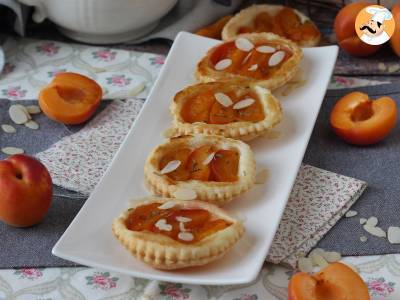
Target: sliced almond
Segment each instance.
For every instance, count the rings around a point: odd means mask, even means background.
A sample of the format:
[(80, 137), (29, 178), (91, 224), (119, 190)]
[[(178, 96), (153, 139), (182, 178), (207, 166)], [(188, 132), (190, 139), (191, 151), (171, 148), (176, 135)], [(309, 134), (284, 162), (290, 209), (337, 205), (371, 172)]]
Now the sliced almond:
[(265, 169), (260, 171), (256, 174), (255, 183), (258, 184), (263, 184), (267, 181), (269, 173), (268, 174), (268, 170)]
[(27, 127), (31, 129), (35, 130), (39, 129), (39, 124), (36, 122), (32, 120), (30, 120), (24, 124)]
[(230, 97), (227, 95), (223, 93), (215, 93), (214, 96), (217, 101), (222, 105), (225, 107), (228, 107), (232, 105), (233, 103)]
[(251, 65), (248, 69), (248, 71), (256, 71), (258, 67), (258, 65), (256, 64)]
[(284, 51), (278, 51), (273, 54), (272, 54), (270, 58), (269, 57), (268, 65), (272, 67), (277, 65), (281, 63), (286, 55)]
[(362, 243), (363, 241), (363, 243), (367, 241), (369, 239), (365, 236), (360, 236), (360, 238), (359, 238)]
[(190, 218), (185, 217), (181, 216), (177, 216), (175, 219), (179, 222), (180, 222), (184, 223), (189, 222), (193, 220)]
[(181, 222), (179, 224), (179, 230), (182, 232), (186, 232), (187, 231), (185, 227), (185, 223)]
[(166, 231), (171, 231), (172, 229), (172, 225), (167, 223), (166, 219), (159, 219), (155, 224), (155, 228), (156, 226), (159, 230)]
[(387, 231), (388, 241), (392, 244), (400, 244), (400, 227), (390, 226)]
[(173, 161), (168, 162), (166, 166), (160, 171), (160, 174), (167, 174), (174, 171), (180, 166), (181, 162), (182, 161), (177, 160), (173, 160)]
[(253, 52), (249, 52), (246, 56), (242, 62), (242, 65), (246, 64), (250, 57), (251, 57), (252, 53)]
[(326, 260), (330, 263), (336, 262), (341, 260), (342, 257), (340, 253), (339, 252), (331, 251), (326, 251), (323, 256)]
[(313, 271), (313, 264), (311, 259), (306, 257), (300, 257), (298, 261), (298, 269), (302, 272), (304, 272), (309, 273)]
[(240, 37), (235, 40), (235, 44), (236, 48), (242, 51), (248, 52), (249, 51), (253, 49), (254, 47), (253, 43), (251, 43), (248, 39), (241, 37)]
[(21, 154), (24, 153), (24, 150), (20, 148), (14, 147), (3, 147), (5, 148), (1, 148), (1, 151), (6, 154), (9, 155)]
[(16, 131), (16, 129), (12, 126), (8, 124), (2, 124), (1, 126), (2, 130), (6, 133), (15, 133)]
[(378, 223), (378, 219), (375, 217), (374, 216), (370, 217), (366, 222), (366, 225), (373, 227), (375, 227)]
[(208, 165), (213, 159), (215, 154), (214, 152), (210, 154), (209, 154), (205, 160), (203, 161), (203, 165)]
[(364, 230), (371, 234), (372, 235), (383, 238), (386, 237), (386, 232), (382, 229), (378, 227), (375, 226), (375, 227), (368, 225), (368, 223), (364, 225), (363, 226)]
[(273, 47), (264, 45), (265, 46), (260, 46), (256, 48), (256, 52), (257, 51), (261, 53), (273, 53), (277, 50)]
[(214, 66), (215, 70), (219, 70), (217, 71), (223, 70), (227, 68), (232, 64), (232, 60), (230, 59), (223, 59), (220, 61)]
[(181, 240), (186, 241), (192, 241), (194, 238), (193, 234), (189, 232), (181, 232), (178, 234), (178, 238)]
[(328, 264), (328, 263), (322, 255), (316, 254), (312, 257), (312, 260), (313, 264), (318, 266), (322, 268), (326, 267)]
[(25, 108), (21, 105), (11, 105), (9, 109), (9, 115), (12, 121), (17, 124), (22, 124), (26, 123), (29, 119), (29, 113), (28, 115), (26, 111), (25, 113)]
[(360, 218), (359, 223), (362, 225), (366, 223), (367, 221), (367, 219), (365, 218)]
[(347, 217), (347, 218), (356, 216), (358, 213), (359, 212), (352, 210), (350, 210), (346, 212), (345, 217)]
[(173, 208), (175, 205), (176, 204), (172, 201), (169, 201), (162, 204), (163, 205), (158, 206), (158, 209), (162, 209), (162, 210), (166, 209), (165, 210)]
[(39, 106), (37, 105), (29, 105), (25, 107), (27, 108), (26, 109), (29, 114), (37, 114), (41, 113), (41, 110)]
[(197, 195), (195, 191), (191, 189), (185, 188), (178, 188), (173, 194), (174, 197), (181, 200), (192, 200), (196, 199)]
[(233, 109), (237, 109), (236, 110), (245, 108), (252, 105), (256, 101), (252, 98), (248, 98), (244, 99), (234, 104)]

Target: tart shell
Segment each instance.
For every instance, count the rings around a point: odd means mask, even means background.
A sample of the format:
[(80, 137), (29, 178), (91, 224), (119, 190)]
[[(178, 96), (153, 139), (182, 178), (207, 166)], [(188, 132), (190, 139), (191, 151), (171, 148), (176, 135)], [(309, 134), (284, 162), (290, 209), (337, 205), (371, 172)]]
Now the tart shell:
[[(200, 134), (219, 135), (230, 138), (248, 141), (264, 134), (271, 129), (282, 120), (282, 109), (278, 100), (272, 95), (270, 91), (258, 85), (247, 82), (238, 83), (232, 87), (232, 83), (220, 82), (212, 82), (210, 83), (201, 83), (188, 87), (176, 94), (171, 104), (170, 109), (173, 119), (173, 136)], [(203, 122), (188, 123), (181, 117), (181, 111), (186, 101), (200, 92), (211, 89), (217, 92), (224, 92), (234, 89), (236, 86), (254, 92), (257, 96), (264, 110), (264, 119), (257, 122), (242, 121), (225, 124), (210, 124)]]
[[(256, 79), (249, 77), (217, 70), (215, 70), (210, 59), (211, 56), (215, 49), (222, 45), (219, 44), (209, 50), (206, 55), (198, 64), (195, 75), (197, 79), (201, 82), (229, 81), (235, 84), (239, 81), (247, 81), (271, 90), (279, 88), (292, 79), (296, 74), (299, 68), (299, 65), (303, 56), (301, 48), (291, 41), (272, 33), (251, 33), (239, 35), (239, 36), (247, 39), (254, 44), (260, 44), (264, 42), (268, 42), (280, 45), (290, 50), (293, 55), (281, 65), (269, 79)], [(237, 38), (233, 38), (226, 41), (229, 42)]]
[[(198, 200), (209, 202), (220, 206), (230, 201), (235, 197), (247, 191), (254, 185), (256, 173), (256, 167), (253, 153), (248, 145), (241, 141), (213, 135), (203, 135), (199, 134), (194, 136), (184, 136), (170, 139), (167, 143), (160, 145), (153, 150), (146, 161), (144, 169), (146, 186), (153, 194), (173, 198), (175, 192), (181, 189), (187, 189), (195, 192)], [(213, 145), (219, 149), (232, 150), (236, 150), (240, 154), (238, 169), (238, 180), (234, 182), (222, 182), (193, 180), (181, 181), (175, 181), (169, 178), (166, 174), (162, 175), (158, 167), (160, 160), (165, 154), (178, 148), (188, 147), (194, 149), (204, 145)]]
[(129, 214), (129, 209), (123, 213), (112, 222), (112, 230), (115, 236), (128, 251), (139, 260), (158, 269), (170, 270), (203, 265), (218, 259), (225, 255), (230, 248), (241, 238), (245, 230), (243, 224), (230, 216), (224, 211), (214, 205), (199, 201), (182, 201), (174, 199), (152, 197), (148, 197), (134, 204), (132, 208), (156, 202), (163, 203), (171, 201), (184, 208), (199, 208), (207, 210), (217, 217), (233, 223), (226, 228), (216, 232), (193, 244), (184, 244), (161, 234), (143, 231), (134, 231), (127, 229), (125, 222)]
[[(236, 38), (239, 34), (238, 35), (238, 31), (240, 27), (247, 26), (251, 25), (256, 16), (263, 12), (267, 12), (273, 18), (276, 14), (286, 6), (278, 5), (261, 4), (259, 5), (253, 5), (246, 8), (242, 10), (229, 20), (223, 29), (221, 34), (224, 41)], [(297, 42), (300, 47), (314, 47), (318, 45), (322, 36), (320, 34), (318, 37)], [(315, 24), (306, 15), (295, 9), (291, 8), (299, 17), (302, 22), (309, 21), (315, 26)]]

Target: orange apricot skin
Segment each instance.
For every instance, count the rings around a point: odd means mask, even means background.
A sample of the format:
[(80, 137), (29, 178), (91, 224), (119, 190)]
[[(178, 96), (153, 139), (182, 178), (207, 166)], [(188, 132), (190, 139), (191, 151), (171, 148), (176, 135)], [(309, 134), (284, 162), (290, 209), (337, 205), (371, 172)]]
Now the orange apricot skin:
[(288, 300), (315, 300), (336, 299), (359, 300), (369, 300), (370, 298), (367, 286), (359, 275), (346, 265), (342, 263), (336, 262), (329, 265), (313, 276), (303, 272), (293, 275), (289, 283), (288, 292)]
[[(336, 103), (331, 113), (330, 120), (331, 126), (334, 132), (341, 138), (350, 144), (359, 145), (368, 145), (376, 143), (385, 138), (395, 126), (397, 121), (397, 107), (395, 101), (388, 97), (382, 97), (376, 100), (370, 100), (367, 94), (359, 92), (353, 92), (346, 95)], [(352, 115), (354, 112), (354, 108), (361, 104), (366, 106), (369, 105), (372, 109), (372, 116), (366, 120), (362, 121), (356, 121), (352, 120)]]
[[(69, 72), (57, 73), (51, 83), (42, 89), (39, 94), (39, 105), (44, 114), (49, 118), (55, 121), (70, 125), (80, 124), (88, 120), (93, 115), (100, 103), (102, 96), (102, 88), (93, 80), (80, 74)], [(61, 98), (58, 93), (58, 89), (63, 89), (67, 90), (69, 94), (73, 94), (74, 89), (78, 94), (81, 89), (87, 89), (87, 91), (90, 95), (90, 99), (84, 103), (78, 103), (79, 101), (69, 103)]]
[(392, 14), (395, 21), (395, 29), (393, 34), (390, 40), (390, 44), (392, 48), (396, 55), (400, 57), (400, 3), (397, 3), (392, 9)]
[(339, 45), (343, 50), (351, 55), (359, 57), (363, 57), (371, 55), (377, 51), (378, 51), (381, 45), (371, 45), (367, 44), (360, 40), (356, 33), (355, 26), (355, 21), (358, 13), (364, 8), (371, 4), (364, 2), (354, 2), (343, 7), (336, 16), (334, 23), (334, 29)]

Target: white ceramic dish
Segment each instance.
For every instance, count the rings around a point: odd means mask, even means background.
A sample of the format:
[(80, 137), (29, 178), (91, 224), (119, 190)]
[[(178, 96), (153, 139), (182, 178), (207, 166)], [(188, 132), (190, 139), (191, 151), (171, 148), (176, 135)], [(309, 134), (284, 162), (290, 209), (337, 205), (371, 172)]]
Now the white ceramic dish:
[(226, 209), (233, 213), (240, 212), (245, 218), (246, 233), (234, 248), (222, 259), (206, 266), (179, 271), (169, 272), (155, 270), (140, 262), (130, 255), (114, 237), (111, 231), (112, 220), (126, 208), (129, 199), (148, 195), (143, 184), (143, 172), (144, 162), (151, 149), (163, 141), (162, 134), (170, 124), (169, 103), (176, 92), (188, 85), (194, 83), (194, 73), (196, 64), (210, 47), (214, 46), (218, 41), (186, 33), (180, 33), (173, 44), (165, 65), (142, 110), (106, 173), (79, 213), (52, 250), (53, 254), (62, 258), (90, 266), (108, 269), (138, 277), (174, 282), (218, 285), (247, 283), (255, 279), (264, 261), (276, 231), (306, 148), (335, 63), (338, 49), (334, 46), (304, 49), (302, 68), (307, 77), (305, 85), (285, 97), (281, 97), (284, 111), (284, 121), (279, 125), (280, 137), (272, 140), (261, 138), (251, 142), (259, 168), (268, 168), (270, 176), (266, 184), (256, 186), (242, 197), (227, 205)]

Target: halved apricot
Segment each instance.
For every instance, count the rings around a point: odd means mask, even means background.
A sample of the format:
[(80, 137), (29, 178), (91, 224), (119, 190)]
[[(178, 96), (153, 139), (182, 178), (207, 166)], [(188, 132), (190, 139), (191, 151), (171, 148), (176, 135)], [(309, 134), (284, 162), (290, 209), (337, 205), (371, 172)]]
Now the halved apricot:
[(190, 177), (190, 173), (186, 166), (187, 166), (188, 159), (191, 152), (192, 151), (188, 148), (182, 148), (175, 151), (168, 153), (160, 160), (159, 169), (161, 170), (170, 162), (175, 160), (179, 160), (181, 162), (178, 168), (175, 170), (167, 174), (170, 178), (177, 181), (181, 181), (188, 180)]
[(393, 34), (389, 41), (392, 48), (396, 55), (400, 57), (400, 3), (396, 3), (392, 8), (392, 13), (395, 23), (395, 29)]
[(206, 91), (208, 92), (201, 93), (186, 101), (181, 110), (181, 115), (184, 121), (189, 123), (200, 122), (204, 122), (208, 123), (210, 114), (211, 108), (215, 101), (212, 91)]
[(331, 125), (335, 133), (347, 142), (356, 145), (367, 145), (379, 142), (389, 134), (396, 124), (397, 120), (397, 107), (395, 101), (389, 97), (384, 97), (374, 100), (370, 100), (367, 94), (359, 92), (353, 92), (346, 95), (336, 103), (331, 113), (330, 120)]
[(209, 163), (206, 164), (204, 163), (207, 159), (213, 152), (212, 146), (204, 145), (199, 148), (195, 149), (190, 155), (188, 160), (187, 167), (189, 170), (191, 179), (199, 180), (204, 181), (208, 181), (210, 176), (211, 169)]
[(232, 17), (232, 15), (227, 15), (222, 17), (215, 22), (207, 26), (201, 28), (195, 33), (198, 35), (216, 39), (221, 39), (221, 33), (223, 28), (226, 24)]
[(212, 107), (210, 114), (210, 123), (213, 124), (227, 124), (232, 122), (235, 121), (236, 115), (236, 113), (232, 106), (226, 107), (220, 104), (219, 102), (215, 101), (215, 102)]
[(84, 122), (91, 117), (100, 103), (102, 95), (102, 89), (95, 81), (85, 76), (75, 73), (66, 72), (64, 73), (57, 73), (50, 84), (42, 89), (39, 94), (39, 104), (42, 111), (51, 119), (66, 124), (79, 124)]
[(257, 99), (256, 95), (250, 95), (251, 99), (255, 99), (255, 102), (249, 106), (246, 107), (241, 109), (237, 110), (237, 119), (240, 121), (257, 122), (261, 121), (265, 118), (264, 114), (264, 110), (262, 104)]
[(349, 267), (344, 264), (336, 262), (329, 265), (316, 274), (312, 275), (302, 272), (297, 273), (293, 275), (289, 283), (288, 292), (288, 300), (333, 300), (337, 299), (356, 300), (369, 300), (370, 298), (367, 286), (363, 281), (361, 277)]
[(219, 182), (232, 182), (236, 181), (238, 177), (238, 173), (239, 155), (236, 151), (228, 150), (220, 150), (216, 152), (216, 153), (212, 162), (211, 161), (212, 176)]

